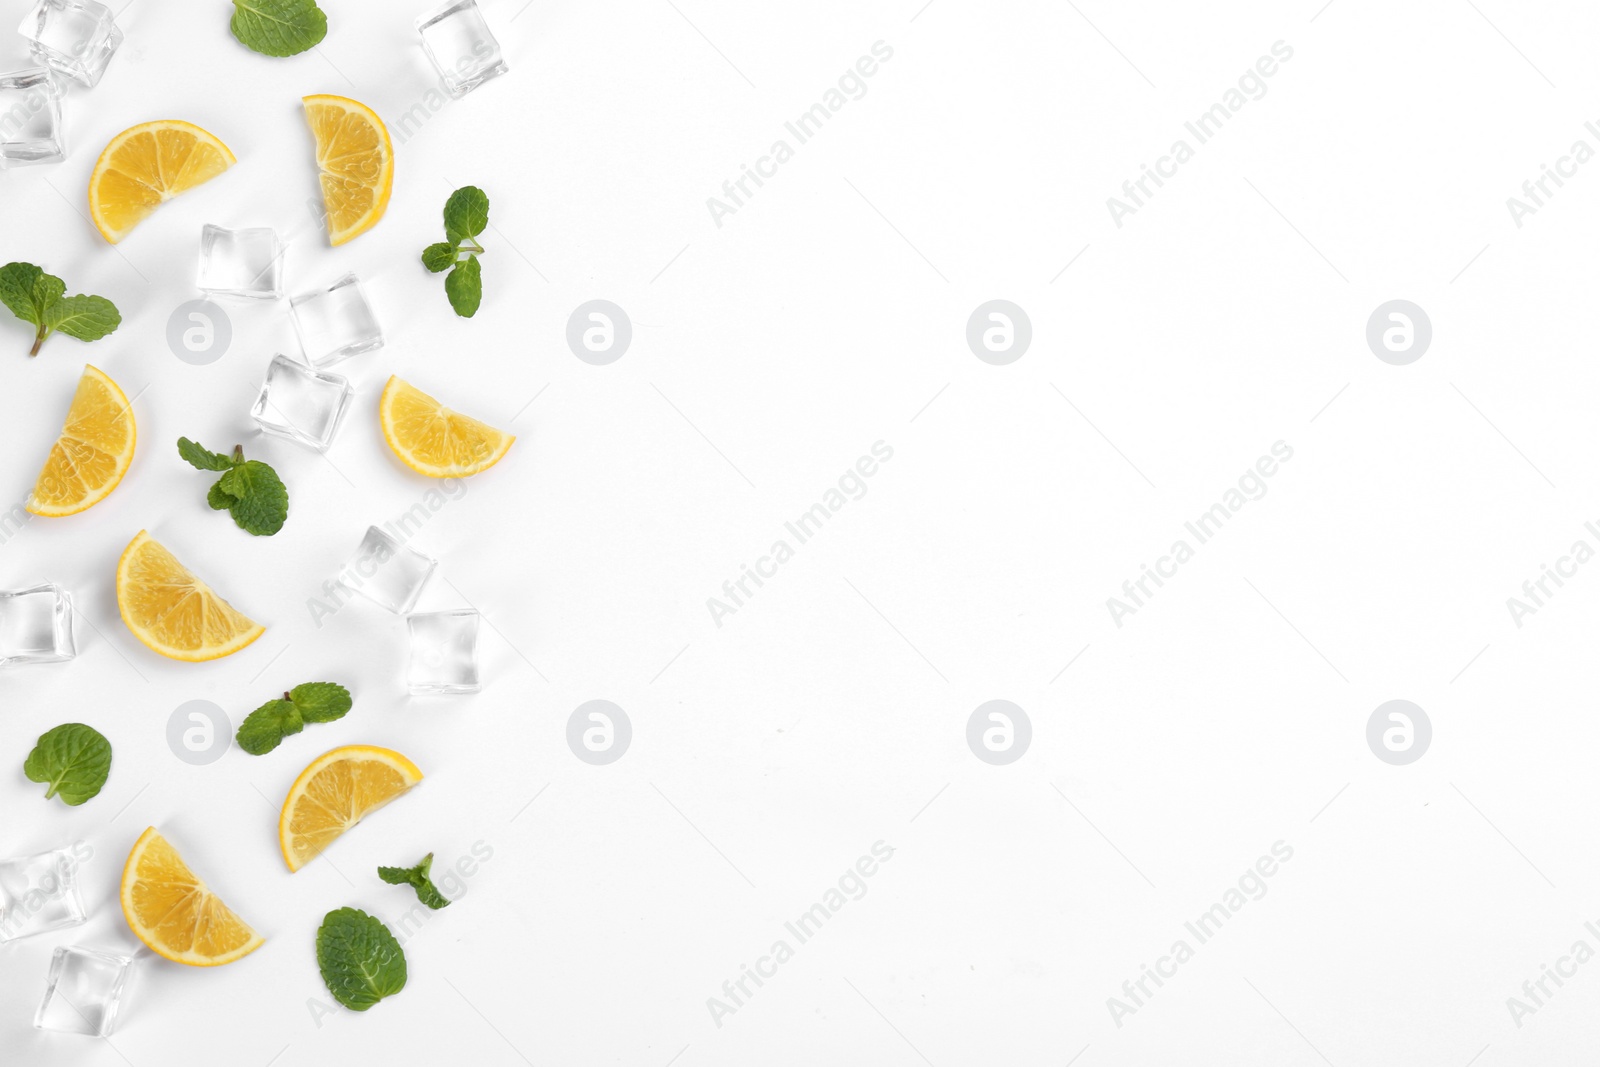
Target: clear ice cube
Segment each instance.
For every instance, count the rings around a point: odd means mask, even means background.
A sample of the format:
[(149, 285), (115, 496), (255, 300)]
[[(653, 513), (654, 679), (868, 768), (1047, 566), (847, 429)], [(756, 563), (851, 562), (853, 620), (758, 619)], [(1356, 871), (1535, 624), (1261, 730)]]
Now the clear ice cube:
[(37, 1029), (101, 1037), (109, 1037), (114, 1031), (121, 1002), (134, 961), (129, 957), (72, 946), (57, 948), (53, 954), (44, 995), (34, 1020)]
[(270, 300), (283, 296), (281, 283), (284, 249), (275, 232), (270, 227), (233, 230), (208, 224), (203, 227), (200, 245), (197, 284), (200, 290), (211, 295)]
[(370, 526), (357, 550), (340, 573), (340, 585), (359, 593), (395, 614), (406, 614), (414, 607), (421, 592), (437, 565), (435, 560), (408, 547), (380, 528)]
[(60, 89), (46, 68), (31, 68), (0, 75), (0, 163), (8, 167), (62, 161), (65, 153)]
[(77, 882), (78, 861), (72, 849), (64, 848), (33, 855), (0, 861), (0, 943), (81, 924), (87, 917)]
[(312, 291), (291, 298), (290, 305), (293, 322), (307, 360), (315, 367), (331, 366), (351, 356), (381, 348), (384, 342), (381, 329), (356, 275), (352, 273), (344, 276), (327, 288)]
[(331, 444), (344, 418), (354, 391), (347, 379), (338, 375), (317, 371), (280, 353), (270, 362), (258, 396), (251, 410), (251, 416), (264, 432), (283, 437), (320, 452), (325, 452)]
[(410, 639), (408, 690), (415, 695), (458, 694), (474, 693), (481, 689), (477, 661), (478, 611), (469, 609), (413, 614), (407, 617)]
[(50, 582), (19, 591), (0, 591), (0, 668), (27, 663), (60, 662), (75, 657), (71, 599), (66, 590)]
[(99, 82), (124, 37), (109, 8), (93, 0), (38, 0), (22, 22), (19, 32), (29, 40), (33, 57), (59, 73), (92, 88)]
[(500, 47), (474, 0), (451, 0), (418, 19), (416, 25), (425, 52), (440, 75), (444, 88), (452, 97), (461, 98), (487, 81), (508, 71)]

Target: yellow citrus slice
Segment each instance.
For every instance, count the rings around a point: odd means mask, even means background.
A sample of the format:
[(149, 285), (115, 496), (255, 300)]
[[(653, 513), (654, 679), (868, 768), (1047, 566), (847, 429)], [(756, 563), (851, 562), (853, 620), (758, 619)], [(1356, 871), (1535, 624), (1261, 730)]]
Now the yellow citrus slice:
[(442, 406), (438, 401), (393, 375), (384, 387), (379, 406), (380, 422), (385, 439), (400, 460), (417, 472), (436, 478), (460, 477), (477, 473), (495, 465), (507, 452), (515, 440), (514, 436)]
[(117, 384), (100, 370), (87, 364), (79, 381), (60, 436), (52, 446), (25, 509), (39, 516), (58, 517), (80, 513), (107, 497), (122, 480), (132, 461), (136, 440), (136, 425), (129, 401)]
[(117, 135), (103, 151), (90, 178), (88, 198), (91, 219), (107, 242), (118, 243), (161, 204), (221, 174), (236, 162), (235, 154), (218, 138), (195, 124), (176, 120), (162, 120), (136, 125)]
[(210, 891), (203, 880), (194, 875), (176, 850), (154, 827), (145, 830), (133, 847), (125, 864), (121, 884), (121, 907), (132, 932), (153, 951), (168, 960), (193, 966), (216, 966), (234, 962), (259, 948), (265, 940)]
[(117, 569), (116, 586), (119, 609), (124, 622), (141, 642), (164, 657), (185, 661), (213, 660), (238, 651), (260, 638), (265, 628), (240, 613), (188, 570), (163, 546), (141, 530), (124, 550)]
[(310, 763), (295, 781), (281, 809), (279, 830), (281, 851), (290, 872), (297, 871), (318, 855), (329, 845), (368, 814), (385, 805), (422, 780), (424, 774), (401, 753), (379, 747), (356, 745), (334, 749)]
[(303, 98), (306, 117), (316, 142), (317, 159), (331, 245), (340, 246), (372, 228), (384, 216), (393, 189), (394, 155), (389, 133), (379, 116), (365, 105), (345, 97), (333, 95), (311, 95)]

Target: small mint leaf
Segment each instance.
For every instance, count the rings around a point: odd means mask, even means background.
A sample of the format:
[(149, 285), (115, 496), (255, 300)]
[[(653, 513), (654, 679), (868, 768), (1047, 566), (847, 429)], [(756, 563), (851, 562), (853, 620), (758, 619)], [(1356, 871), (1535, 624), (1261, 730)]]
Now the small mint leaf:
[(267, 702), (247, 716), (237, 731), (237, 741), (242, 749), (251, 755), (262, 755), (275, 749), (284, 737), (300, 732), (304, 728), (301, 718), (292, 701), (279, 699)]
[(212, 452), (186, 437), (180, 437), (177, 443), (178, 450), (181, 457), (197, 469), (209, 471), (229, 471), (234, 465), (232, 459), (228, 455)]
[[(102, 338), (115, 331), (121, 322), (121, 316), (114, 304), (104, 297), (87, 295), (60, 297), (65, 285), (47, 275), (43, 277), (53, 283), (46, 291), (59, 288), (56, 300), (44, 307), (44, 326), (82, 341), (91, 342)], [(40, 289), (36, 285), (36, 296)]]
[(480, 307), (482, 295), (481, 270), (477, 256), (472, 256), (454, 267), (446, 279), (446, 292), (451, 305), (458, 316), (472, 318)]
[(238, 527), (255, 536), (269, 536), (278, 532), (287, 520), (289, 501), (287, 489), (272, 467), (261, 461), (248, 461), (226, 471), (216, 484), (220, 490), (236, 498), (229, 511)]
[(422, 262), (429, 272), (437, 273), (447, 270), (453, 265), (456, 260), (458, 252), (457, 246), (451, 243), (446, 242), (429, 245), (423, 252), (421, 256)]
[(69, 806), (78, 806), (98, 795), (108, 778), (112, 760), (112, 748), (108, 740), (96, 730), (84, 724), (70, 723), (57, 726), (40, 736), (35, 747), (27, 757), (24, 766), (25, 775), (30, 781), (49, 785), (45, 799), (58, 796)]
[(460, 243), (461, 239), (479, 236), (488, 225), (489, 199), (480, 188), (468, 186), (456, 190), (450, 197), (444, 209), (444, 222), (447, 234), (453, 242)]
[(351, 1010), (366, 1011), (383, 999), (403, 991), (407, 978), (406, 960), (400, 944), (380, 920), (358, 909), (341, 908), (327, 914), (317, 933), (316, 948), (320, 974), (334, 999)]
[(309, 723), (321, 723), (335, 721), (343, 717), (352, 707), (353, 701), (349, 692), (344, 686), (329, 682), (308, 682), (295, 687), (289, 694), (302, 719)]
[(300, 54), (320, 43), (327, 34), (327, 17), (313, 0), (234, 0), (236, 10), (232, 18), (230, 27), (235, 37), (248, 48), (262, 55), (281, 58)]

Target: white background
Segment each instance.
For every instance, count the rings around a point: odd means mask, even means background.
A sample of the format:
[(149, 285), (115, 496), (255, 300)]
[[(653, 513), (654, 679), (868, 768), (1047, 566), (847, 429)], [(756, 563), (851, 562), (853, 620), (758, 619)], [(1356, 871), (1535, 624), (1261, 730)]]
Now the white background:
[[(62, 581), (79, 606), (78, 659), (0, 675), (0, 853), (88, 840), (88, 925), (0, 948), (0, 1058), (24, 1064), (328, 1064), (400, 1056), (495, 1064), (981, 1063), (1538, 1064), (1581, 1063), (1600, 1037), (1600, 964), (1587, 965), (1519, 1028), (1505, 1004), (1600, 918), (1594, 699), (1600, 568), (1588, 567), (1518, 630), (1504, 603), (1598, 519), (1593, 345), (1600, 163), (1590, 164), (1519, 230), (1504, 203), (1600, 118), (1592, 8), (1484, 0), (1183, 4), (633, 2), (602, 5), (486, 0), (512, 71), (435, 115), (399, 149), (394, 202), (376, 231), (334, 251), (310, 222), (314, 159), (298, 98), (319, 91), (356, 96), (395, 124), (432, 80), (406, 4), (326, 0), (332, 29), (316, 53), (281, 61), (248, 54), (227, 35), (227, 5), (134, 1), (120, 17), (128, 39), (98, 89), (71, 91), (67, 162), (0, 175), (0, 259), (26, 259), (120, 305), (122, 329), (94, 346), (56, 337), (31, 361), (26, 328), (0, 324), (0, 498), (24, 499), (87, 359), (135, 393), (140, 447), (124, 485), (88, 514), (31, 522), (0, 546), (0, 586)], [(408, 700), (403, 622), (361, 601), (316, 628), (306, 607), (371, 524), (397, 518), (430, 488), (391, 456), (376, 429), (375, 398), (392, 372), (519, 436), (508, 458), (433, 517), (414, 543), (442, 561), (423, 608), (473, 604), (486, 615), (481, 695)], [(233, 350), (209, 367), (173, 358), (165, 323), (193, 290), (197, 234), (204, 223), (278, 228), (293, 292), (357, 271), (377, 304), (390, 344), (339, 367), (357, 386), (355, 409), (327, 458), (253, 434), (246, 410), (270, 355), (296, 349), (285, 305), (236, 309)], [(125, 851), (154, 824), (268, 941), (245, 961), (209, 972), (144, 958), (113, 1046), (29, 1026), (56, 944), (132, 949), (115, 897)], [(445, 865), (481, 842), (494, 850), (460, 900), (406, 940), (410, 985), (368, 1013), (324, 1016), (312, 936), (326, 910), (350, 904), (396, 920), (411, 903), (371, 871), (433, 851)], [(144, 527), (268, 630), (244, 653), (199, 667), (158, 660), (119, 623), (112, 583), (117, 554)], [(169, 116), (198, 122), (231, 144), (240, 164), (108, 248), (82, 215), (96, 153), (126, 125)], [(292, 877), (276, 850), (276, 806), (305, 761), (346, 742), (393, 746), (417, 760), (428, 780)], [(166, 720), (183, 701), (209, 698), (237, 719), (287, 686), (318, 678), (349, 684), (356, 708), (272, 752), (190, 768), (167, 750)], [(253, 540), (204, 506), (206, 478), (177, 459), (178, 435), (271, 461), (290, 485), (292, 514), (279, 536)], [(1295, 450), (1269, 487), (1120, 630), (1104, 604), (1280, 439)], [(483, 311), (462, 322), (417, 260), (451, 188), (470, 182), (493, 198)], [(880, 439), (895, 457), (748, 605), (716, 627), (705, 605)], [(1267, 86), (1120, 230), (1104, 204), (1281, 39), (1295, 50)], [(881, 39), (895, 54), (827, 127), (719, 229), (705, 204)], [(1295, 856), (1143, 1009), (1115, 1026), (1106, 1004), (1280, 839)], [(738, 1012), (714, 1025), (706, 1004), (880, 839), (895, 858)], [(116, 745), (107, 789), (81, 809), (45, 803), (19, 769), (36, 736), (63, 720), (93, 723)], [(593, 297), (617, 301), (637, 324), (631, 350), (607, 368), (580, 363), (563, 341), (568, 314)], [(971, 310), (997, 296), (1029, 311), (1033, 346), (1009, 367), (980, 363), (963, 339)], [(1035, 738), (1020, 762), (992, 768), (966, 748), (967, 716), (994, 697), (1026, 708)], [(593, 768), (566, 747), (567, 716), (594, 697), (626, 708), (635, 740), (619, 763)], [(1363, 339), (1372, 309), (1400, 297), (1431, 315), (1433, 347), (1406, 368), (1380, 363)], [(1420, 762), (1393, 768), (1366, 747), (1367, 716), (1394, 697), (1427, 709), (1435, 740)], [(0, 34), (0, 67), (26, 66), (23, 41)]]

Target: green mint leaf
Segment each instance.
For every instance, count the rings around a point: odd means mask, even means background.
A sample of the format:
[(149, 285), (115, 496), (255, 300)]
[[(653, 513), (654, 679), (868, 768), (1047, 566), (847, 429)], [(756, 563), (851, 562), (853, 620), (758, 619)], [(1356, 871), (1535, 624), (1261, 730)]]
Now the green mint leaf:
[[(115, 331), (121, 322), (121, 316), (114, 304), (104, 297), (87, 295), (62, 297), (58, 291), (56, 300), (44, 307), (44, 327), (86, 342), (98, 340)], [(64, 285), (47, 275), (43, 278), (57, 283), (64, 292)]]
[(49, 784), (45, 799), (58, 796), (69, 806), (80, 805), (98, 794), (108, 778), (112, 760), (112, 747), (105, 737), (87, 725), (71, 723), (55, 727), (41, 736), (24, 763), (24, 773), (30, 781)]
[(350, 693), (344, 686), (329, 682), (308, 682), (295, 687), (289, 694), (302, 719), (309, 723), (324, 723), (340, 719), (351, 709), (353, 702)]
[(223, 490), (219, 482), (211, 485), (207, 495), (207, 503), (214, 510), (229, 510), (237, 500)]
[(396, 885), (408, 885), (414, 888), (420, 902), (432, 910), (438, 910), (449, 905), (451, 901), (440, 893), (433, 883), (430, 876), (433, 854), (429, 853), (420, 863), (410, 868), (379, 866), (378, 877), (387, 884)]
[(234, 464), (230, 456), (209, 451), (195, 442), (185, 437), (180, 437), (177, 443), (178, 450), (181, 457), (197, 469), (209, 471), (227, 471), (233, 468)]
[(350, 1010), (366, 1011), (383, 999), (398, 993), (404, 988), (407, 978), (406, 959), (399, 943), (381, 921), (363, 911), (346, 907), (329, 912), (318, 930), (316, 942), (317, 958), (321, 976), (335, 1000)]
[(66, 286), (63, 279), (41, 272), (31, 287), (31, 297), (35, 310), (39, 317), (36, 321), (41, 325), (47, 325), (48, 315), (53, 307), (64, 295)]
[(267, 702), (247, 716), (237, 731), (237, 742), (242, 749), (251, 755), (263, 755), (275, 749), (284, 737), (298, 733), (303, 729), (302, 719), (293, 702), (285, 699), (280, 699)]
[(236, 10), (231, 21), (231, 29), (235, 37), (249, 49), (263, 55), (282, 58), (300, 54), (320, 43), (327, 34), (327, 17), (313, 0), (234, 0)]
[(455, 244), (446, 242), (433, 244), (429, 246), (422, 252), (421, 260), (428, 271), (436, 273), (449, 269), (456, 261), (458, 250)]
[(454, 267), (446, 279), (446, 294), (457, 316), (473, 318), (481, 303), (482, 293), (481, 270), (477, 256), (472, 256)]
[(478, 187), (468, 186), (456, 190), (450, 197), (444, 209), (444, 222), (447, 234), (452, 242), (459, 244), (465, 238), (477, 237), (488, 225), (489, 201), (487, 195)]
[(289, 502), (287, 489), (272, 467), (260, 461), (247, 461), (226, 471), (216, 484), (220, 490), (236, 498), (229, 510), (237, 526), (256, 536), (269, 536), (279, 531), (287, 519)]
[(34, 298), (34, 286), (44, 275), (42, 269), (34, 265), (20, 262), (11, 262), (0, 268), (0, 301), (20, 320), (36, 325), (42, 325), (42, 317)]

